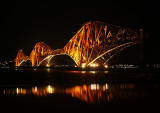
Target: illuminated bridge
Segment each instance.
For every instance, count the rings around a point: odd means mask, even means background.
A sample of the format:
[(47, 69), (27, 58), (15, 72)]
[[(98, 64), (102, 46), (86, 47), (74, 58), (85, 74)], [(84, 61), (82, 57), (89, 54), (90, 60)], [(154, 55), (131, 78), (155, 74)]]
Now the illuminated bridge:
[(34, 47), (29, 56), (26, 56), (22, 50), (19, 51), (16, 57), (16, 66), (21, 66), (25, 63), (22, 62), (30, 61), (33, 67), (34, 66), (38, 66), (42, 65), (49, 66), (51, 61), (52, 57), (59, 55), (67, 55), (76, 63), (78, 67), (86, 67), (92, 65), (104, 65), (112, 56), (121, 51), (131, 46), (136, 44), (138, 39), (138, 34), (136, 30), (133, 30), (129, 28), (123, 28), (123, 27), (105, 23), (97, 21), (91, 21), (84, 24), (62, 49), (52, 50), (50, 46), (49, 46), (43, 42), (38, 42)]

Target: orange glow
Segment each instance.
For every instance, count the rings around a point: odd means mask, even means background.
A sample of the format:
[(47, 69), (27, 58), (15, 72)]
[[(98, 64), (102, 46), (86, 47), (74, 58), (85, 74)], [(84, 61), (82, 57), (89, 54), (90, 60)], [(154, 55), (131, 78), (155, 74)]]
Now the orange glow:
[(26, 56), (22, 49), (20, 49), (17, 54), (15, 61), (16, 62), (15, 66), (20, 66), (24, 61), (28, 60), (28, 56)]
[(37, 86), (35, 86), (35, 92), (37, 92)]
[(17, 95), (19, 92), (20, 92), (18, 87), (16, 90)]
[(86, 67), (86, 64), (84, 63), (82, 63), (81, 67), (84, 68)]
[(95, 84), (91, 84), (91, 90), (96, 90), (97, 89), (97, 85)]
[(76, 92), (80, 92), (81, 91), (81, 87), (77, 86), (76, 85), (75, 90)]
[(100, 66), (96, 63), (93, 63), (89, 65), (89, 66), (94, 68)]
[(27, 93), (26, 89), (22, 89), (21, 87), (21, 90), (20, 94), (25, 95)]
[[(34, 66), (38, 66), (41, 64), (47, 67), (46, 64), (51, 59), (47, 56), (52, 56), (65, 54), (69, 56), (74, 60), (78, 67), (80, 67), (84, 68), (89, 66), (93, 67), (97, 67), (102, 64), (107, 60), (108, 60), (108, 57), (102, 57), (109, 53), (116, 50), (120, 51), (121, 49), (118, 48), (123, 48), (128, 47), (136, 43), (137, 43), (138, 37), (138, 32), (129, 28), (122, 28), (122, 27), (97, 21), (91, 21), (84, 24), (70, 40), (62, 49), (58, 49), (53, 51), (48, 45), (43, 42), (40, 42), (36, 43), (34, 47), (29, 56), (29, 57), (26, 56), (22, 50), (18, 51), (16, 58), (16, 66), (20, 66), (21, 65), (23, 61), (27, 61), (27, 60), (31, 61), (33, 67)], [(98, 64), (91, 64), (96, 61)], [(105, 68), (109, 68), (106, 65)], [(115, 44), (113, 43), (111, 42), (115, 42)], [(101, 61), (97, 61), (98, 59)]]
[(87, 72), (85, 71), (81, 71), (81, 73), (85, 74)]
[(38, 66), (43, 59), (49, 55), (52, 55), (53, 54), (53, 50), (49, 47), (51, 46), (49, 46), (43, 42), (40, 42), (36, 43), (33, 49), (30, 54), (30, 56), (29, 56), (32, 63), (32, 66)]
[[(125, 84), (125, 83), (112, 84), (103, 83), (105, 84), (92, 83), (94, 84), (85, 85), (87, 84), (72, 86), (74, 87), (56, 87), (56, 91), (55, 88), (55, 87), (50, 85), (44, 86), (36, 86), (29, 88), (20, 88), (22, 87), (8, 88), (2, 89), (2, 92), (0, 92), (1, 95), (1, 93), (4, 95), (13, 95), (17, 96), (26, 95), (44, 96), (52, 95), (53, 93), (58, 94), (64, 94), (69, 95), (75, 98), (79, 99), (84, 102), (91, 103), (103, 102), (107, 102), (114, 99), (115, 97), (116, 101), (118, 99), (124, 99), (128, 100), (128, 98), (132, 98), (132, 100), (134, 96), (137, 96), (139, 99), (139, 96), (143, 95), (144, 97), (144, 93), (141, 92), (143, 91), (134, 92), (136, 88), (135, 85), (136, 84), (129, 83)], [(125, 89), (129, 89), (129, 91), (123, 90)], [(133, 93), (130, 92), (132, 89)]]
[(106, 86), (106, 91), (108, 88), (108, 84), (104, 85)]
[[(104, 96), (103, 92), (104, 92), (109, 89), (106, 88), (106, 85), (99, 86), (101, 85), (97, 84), (92, 84), (90, 85), (77, 86), (70, 88), (66, 89), (66, 94), (71, 94), (73, 98), (74, 97), (81, 99), (81, 100), (89, 103), (93, 103), (97, 101), (101, 101), (105, 98), (102, 96)], [(106, 98), (107, 97), (105, 101), (109, 101), (111, 99), (109, 98), (113, 98), (112, 97), (111, 93), (110, 95), (105, 95)], [(105, 87), (104, 91), (103, 88), (103, 87)]]
[[(109, 101), (107, 100), (111, 98), (111, 96), (107, 92), (107, 95), (105, 91), (108, 90), (107, 86), (106, 84), (102, 85), (96, 84), (93, 84), (89, 85), (79, 85), (69, 88), (57, 88), (57, 90), (55, 90), (55, 88), (53, 86), (49, 85), (45, 87), (37, 87), (37, 86), (30, 88), (32, 89), (28, 88), (26, 89), (22, 88), (18, 88), (6, 90), (3, 90), (3, 95), (9, 95), (7, 94), (14, 95), (16, 94), (21, 95), (27, 95), (25, 94), (30, 95), (28, 94), (39, 96), (47, 96), (49, 93), (49, 95), (55, 93), (60, 94), (64, 94), (64, 93), (68, 95), (72, 95), (70, 96), (75, 97), (81, 100), (89, 103), (93, 103), (97, 101), (103, 101), (104, 97), (109, 97), (104, 101)], [(12, 92), (17, 92), (15, 93)]]
[(50, 67), (50, 64), (47, 64), (46, 67)]
[(47, 92), (50, 94), (54, 93), (54, 88), (52, 86), (48, 85), (47, 88)]
[(108, 84), (104, 84), (106, 85), (103, 85), (103, 91), (108, 90)]
[(47, 68), (47, 72), (50, 72), (52, 70), (49, 68)]
[(94, 74), (98, 71), (90, 71), (90, 73)]
[(104, 66), (107, 70), (108, 66), (108, 65), (104, 65)]
[(108, 74), (110, 72), (108, 71), (104, 71), (105, 74)]

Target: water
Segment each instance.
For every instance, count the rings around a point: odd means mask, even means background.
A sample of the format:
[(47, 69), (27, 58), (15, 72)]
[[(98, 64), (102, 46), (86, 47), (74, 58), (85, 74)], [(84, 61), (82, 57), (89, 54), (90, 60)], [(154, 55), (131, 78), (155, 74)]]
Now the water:
[(158, 106), (160, 91), (159, 93), (160, 85), (160, 80), (159, 73), (143, 73), (137, 72), (133, 73), (114, 71), (116, 72), (104, 71), (78, 71), (64, 70), (62, 71), (48, 68), (46, 69), (1, 69), (0, 90), (0, 97), (1, 111), (3, 110), (6, 112), (68, 112), (128, 112), (144, 112), (148, 111), (155, 112), (158, 110)]

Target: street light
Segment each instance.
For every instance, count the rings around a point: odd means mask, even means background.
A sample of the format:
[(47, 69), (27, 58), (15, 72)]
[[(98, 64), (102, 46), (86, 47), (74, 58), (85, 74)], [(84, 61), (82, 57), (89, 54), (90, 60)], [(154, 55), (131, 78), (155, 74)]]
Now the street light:
[(46, 67), (50, 67), (50, 64), (47, 64)]
[(100, 66), (96, 63), (93, 63), (89, 65), (89, 66), (94, 68)]
[(108, 66), (108, 65), (104, 65), (104, 66), (107, 70)]
[(82, 63), (81, 67), (84, 68), (86, 67), (86, 63)]

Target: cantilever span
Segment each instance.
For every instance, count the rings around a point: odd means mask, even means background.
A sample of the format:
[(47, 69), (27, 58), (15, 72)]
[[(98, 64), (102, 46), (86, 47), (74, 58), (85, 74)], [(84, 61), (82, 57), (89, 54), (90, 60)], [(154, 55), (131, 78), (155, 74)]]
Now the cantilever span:
[(79, 67), (83, 64), (85, 64), (87, 66), (92, 62), (98, 57), (102, 55), (107, 51), (120, 45), (131, 42), (136, 42), (138, 35), (137, 37), (137, 32), (129, 28), (122, 28), (122, 27), (104, 23), (102, 22), (94, 21), (96, 22), (89, 22), (83, 25), (78, 31), (65, 46), (64, 49), (64, 51), (72, 57), (78, 65)]
[(49, 46), (43, 42), (40, 42), (36, 43), (36, 44), (33, 49), (31, 53), (30, 52), (30, 56), (29, 56), (32, 63), (32, 66), (38, 66), (41, 61), (46, 57), (49, 55), (53, 54), (53, 50), (49, 47), (51, 46)]
[[(136, 43), (138, 39), (138, 35), (136, 31), (129, 28), (125, 28), (118, 26), (97, 21), (91, 21), (84, 24), (62, 49), (52, 50), (48, 45), (43, 42), (38, 42), (34, 47), (29, 57), (30, 62), (31, 60), (32, 66), (36, 66), (45, 65), (49, 63), (51, 58), (57, 55), (64, 55), (64, 54), (69, 56), (74, 60), (78, 67), (82, 66), (83, 65), (88, 66), (93, 63), (96, 62), (100, 64), (101, 65), (105, 63), (110, 57), (109, 56), (112, 51), (112, 55), (117, 53), (117, 52), (122, 50), (127, 47), (129, 47)], [(16, 59), (16, 66), (21, 66), (20, 59), (27, 60), (25, 56), (24, 58), (24, 54), (22, 58), (21, 59), (19, 54), (18, 52)]]
[(17, 54), (16, 59), (15, 57), (16, 64), (14, 65), (19, 66), (21, 66), (22, 63), (27, 61), (28, 60), (29, 60), (28, 56), (26, 56), (26, 54), (22, 51), (24, 50), (20, 49)]

